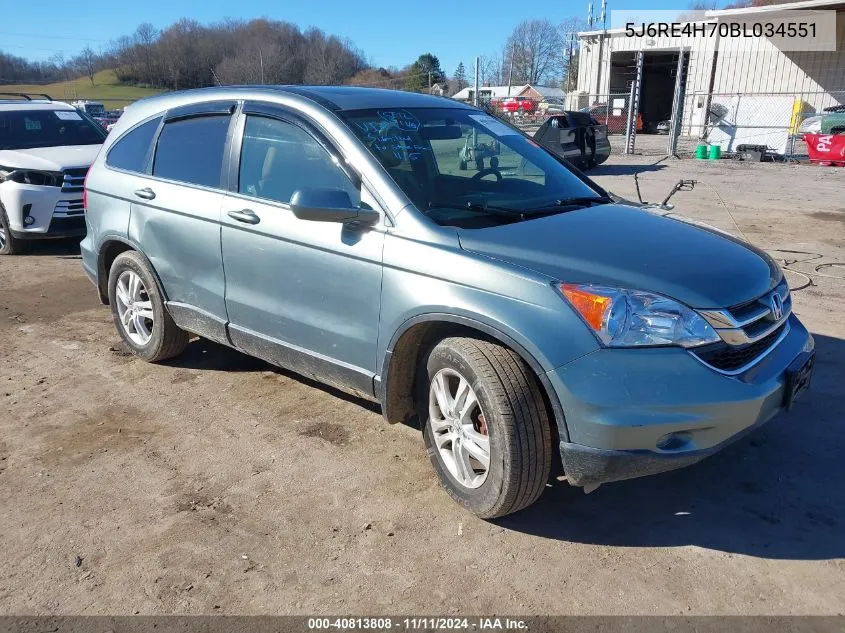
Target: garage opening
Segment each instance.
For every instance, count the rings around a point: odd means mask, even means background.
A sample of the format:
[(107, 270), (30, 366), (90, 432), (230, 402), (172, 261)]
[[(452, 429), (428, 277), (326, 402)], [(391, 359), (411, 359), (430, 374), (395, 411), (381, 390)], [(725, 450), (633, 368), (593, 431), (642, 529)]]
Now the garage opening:
[[(674, 90), (680, 51), (644, 51), (642, 83), (640, 93), (639, 112), (642, 117), (645, 131), (650, 132), (656, 131), (659, 122), (671, 119)], [(610, 93), (629, 94), (631, 85), (636, 76), (636, 52), (615, 52), (611, 55), (610, 80)], [(684, 74), (688, 66), (689, 52), (685, 52)]]

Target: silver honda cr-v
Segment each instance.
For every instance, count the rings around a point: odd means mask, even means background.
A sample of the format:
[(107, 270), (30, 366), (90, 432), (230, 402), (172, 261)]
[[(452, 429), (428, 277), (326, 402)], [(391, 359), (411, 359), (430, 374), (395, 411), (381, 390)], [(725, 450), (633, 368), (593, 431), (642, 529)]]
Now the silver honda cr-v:
[(810, 380), (814, 340), (791, 311), (790, 291), (780, 269), (765, 253), (724, 234), (613, 202), (606, 192), (520, 132), (477, 109), (446, 99), (396, 91), (332, 87), (231, 87), (175, 93), (131, 105), (107, 139), (86, 180), (87, 236), (82, 243), (83, 265), (112, 311), (119, 335), (137, 356), (152, 362), (180, 354), (193, 333), (380, 402), (388, 422), (418, 422), (439, 480), (455, 500), (481, 517), (503, 516), (535, 502), (549, 479), (554, 444), (558, 444), (569, 483), (590, 490), (603, 483), (669, 470), (696, 462), (791, 405)]

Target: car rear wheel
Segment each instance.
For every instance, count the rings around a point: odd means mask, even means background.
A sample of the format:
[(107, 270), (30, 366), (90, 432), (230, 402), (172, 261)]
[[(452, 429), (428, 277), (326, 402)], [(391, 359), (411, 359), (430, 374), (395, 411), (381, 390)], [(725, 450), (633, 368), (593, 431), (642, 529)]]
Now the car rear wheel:
[(177, 355), (183, 351), (188, 341), (188, 333), (178, 327), (167, 311), (153, 274), (144, 258), (136, 251), (126, 251), (115, 258), (110, 271), (108, 286), (109, 300), (116, 328), (124, 342), (134, 354), (150, 362), (157, 362)]
[(468, 338), (448, 338), (437, 344), (429, 355), (425, 369), (425, 390), (420, 399), (420, 418), (425, 421), (423, 434), (429, 456), (443, 486), (455, 501), (481, 518), (493, 518), (513, 513), (526, 507), (538, 499), (548, 481), (552, 453), (551, 430), (543, 399), (532, 373), (519, 356), (510, 350), (490, 342)]
[(0, 204), (0, 255), (14, 255), (26, 252), (29, 248), (30, 242), (16, 238), (11, 233), (8, 218), (4, 207)]

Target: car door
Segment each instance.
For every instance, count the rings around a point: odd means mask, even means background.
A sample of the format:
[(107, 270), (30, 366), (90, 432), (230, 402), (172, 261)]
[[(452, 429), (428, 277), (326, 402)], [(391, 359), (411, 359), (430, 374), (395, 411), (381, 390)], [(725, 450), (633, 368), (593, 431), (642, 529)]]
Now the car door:
[(165, 114), (150, 159), (145, 181), (127, 195), (132, 201), (128, 235), (140, 246), (160, 278), (165, 291), (169, 312), (182, 328), (225, 343), (226, 308), (224, 298), (224, 279), (220, 243), (220, 213), (227, 181), (230, 134), (235, 106), (235, 101), (215, 101), (171, 109)]
[(373, 394), (381, 290), (384, 217), (375, 227), (297, 219), (288, 205), (295, 190), (305, 187), (325, 187), (345, 190), (354, 203), (364, 203), (378, 210), (378, 204), (324, 136), (297, 114), (274, 106), (247, 103), (239, 120), (232, 153), (233, 171), (222, 215), (222, 251), (231, 342), (247, 352), (306, 375), (369, 395)]

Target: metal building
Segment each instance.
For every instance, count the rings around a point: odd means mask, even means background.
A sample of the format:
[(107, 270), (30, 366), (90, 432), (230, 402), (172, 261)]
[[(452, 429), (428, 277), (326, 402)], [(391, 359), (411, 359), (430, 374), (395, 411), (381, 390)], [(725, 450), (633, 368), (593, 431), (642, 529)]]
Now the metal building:
[(632, 85), (636, 90), (635, 111), (652, 130), (656, 123), (672, 119), (679, 134), (694, 136), (706, 126), (715, 101), (726, 103), (742, 98), (749, 104), (748, 96), (756, 95), (755, 109), (770, 110), (773, 124), (794, 130), (801, 117), (845, 102), (845, 0), (806, 0), (787, 4), (704, 12), (704, 22), (711, 24), (742, 21), (774, 22), (788, 20), (792, 10), (835, 10), (836, 21), (828, 33), (836, 38), (836, 50), (783, 50), (765, 37), (748, 40), (714, 37), (628, 36), (622, 28), (579, 33), (580, 49), (576, 91), (568, 96), (570, 108), (605, 103), (610, 108), (627, 111)]

